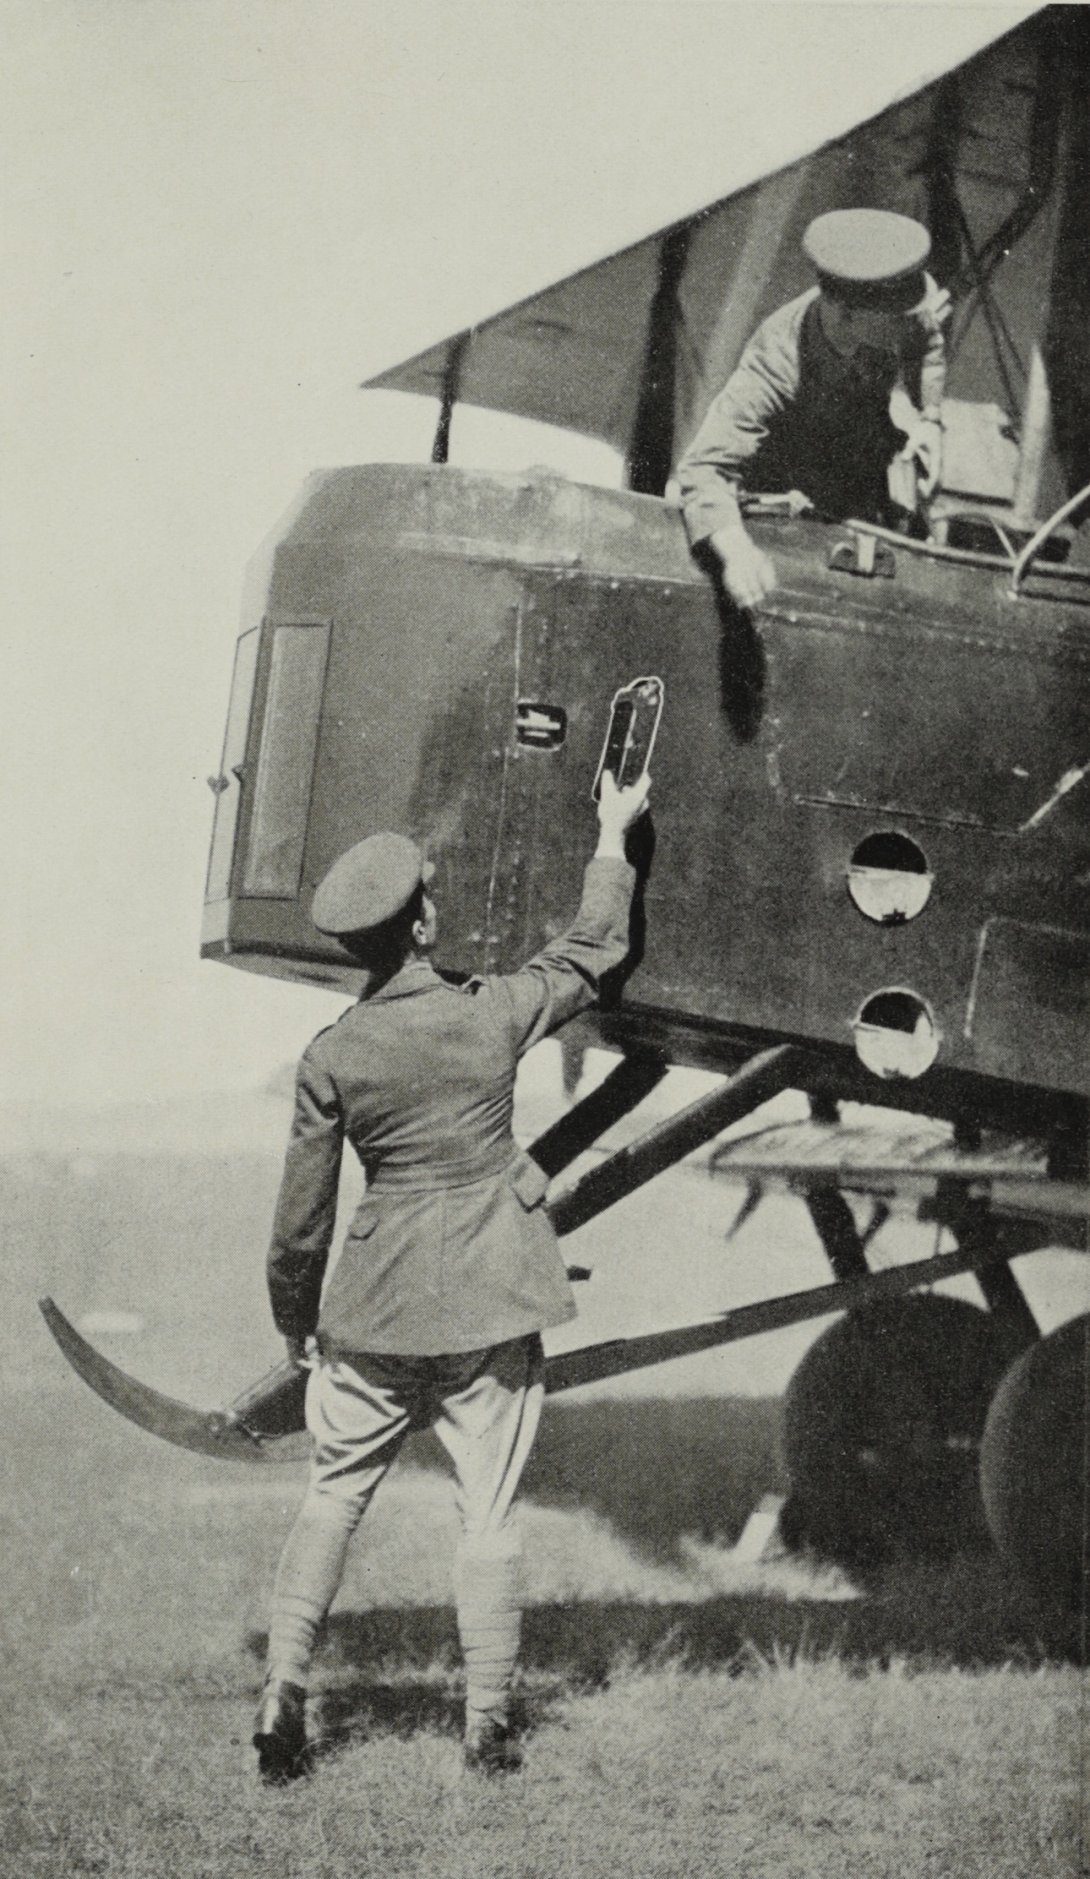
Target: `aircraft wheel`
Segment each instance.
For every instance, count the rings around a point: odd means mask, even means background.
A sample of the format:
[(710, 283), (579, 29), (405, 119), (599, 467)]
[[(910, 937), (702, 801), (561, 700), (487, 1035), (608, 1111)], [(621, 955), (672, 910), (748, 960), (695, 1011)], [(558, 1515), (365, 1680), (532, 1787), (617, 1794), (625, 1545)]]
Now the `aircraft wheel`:
[(906, 1551), (943, 1558), (987, 1540), (978, 1480), (979, 1446), (988, 1407), (1004, 1365), (989, 1314), (966, 1302), (937, 1295), (919, 1294), (865, 1306), (840, 1319), (813, 1344), (792, 1380), (786, 1396), (783, 1447), (792, 1490), (780, 1524), (787, 1545), (805, 1545), (850, 1569), (867, 1570)]
[(1002, 1378), (988, 1414), (981, 1451), (981, 1487), (988, 1524), (1000, 1554), (1040, 1597), (1061, 1609), (1079, 1611), (1088, 1588), (1088, 1528), (1090, 1501), (1086, 1463), (1090, 1398), (1090, 1314), (1067, 1323), (1023, 1352)]

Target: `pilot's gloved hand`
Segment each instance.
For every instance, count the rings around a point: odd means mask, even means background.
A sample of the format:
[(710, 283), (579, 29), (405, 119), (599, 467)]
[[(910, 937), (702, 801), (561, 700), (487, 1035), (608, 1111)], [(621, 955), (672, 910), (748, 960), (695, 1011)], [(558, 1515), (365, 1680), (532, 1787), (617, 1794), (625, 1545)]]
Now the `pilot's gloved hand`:
[(723, 583), (732, 600), (739, 608), (752, 608), (769, 595), (777, 585), (777, 573), (771, 558), (757, 545), (740, 522), (718, 531), (710, 539), (710, 545), (721, 561)]
[(915, 460), (918, 466), (918, 494), (926, 500), (934, 493), (941, 479), (943, 427), (939, 417), (924, 414), (918, 417), (900, 454), (902, 458)]
[[(935, 491), (941, 479), (942, 466), (943, 426), (939, 409), (918, 410), (901, 384), (894, 387), (889, 404), (889, 415), (895, 427), (905, 433), (905, 441), (892, 462), (890, 483), (891, 493), (902, 507), (909, 509), (916, 507), (915, 499), (928, 499)], [(898, 481), (902, 476), (896, 465), (911, 465), (915, 473), (914, 500), (906, 500)]]

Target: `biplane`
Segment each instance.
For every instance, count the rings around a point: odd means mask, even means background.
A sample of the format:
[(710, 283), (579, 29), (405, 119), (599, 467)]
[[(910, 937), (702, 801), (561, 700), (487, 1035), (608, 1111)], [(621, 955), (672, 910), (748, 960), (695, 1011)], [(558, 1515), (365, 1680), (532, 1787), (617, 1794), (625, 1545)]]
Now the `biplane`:
[[(1083, 1583), (1088, 1316), (1042, 1338), (1011, 1262), (1048, 1246), (1087, 1250), (1090, 1218), (1090, 559), (1079, 525), (1090, 501), (1090, 17), (1051, 7), (840, 139), (368, 380), (436, 399), (433, 461), (318, 471), (249, 569), (215, 805), (202, 949), (206, 959), (353, 994), (353, 962), (307, 918), (313, 886), (340, 851), (380, 827), (412, 834), (436, 864), (445, 967), (463, 973), (511, 970), (563, 925), (579, 895), (581, 840), (611, 707), (652, 674), (664, 701), (655, 750), (654, 842), (645, 842), (631, 970), (583, 1035), (619, 1056), (613, 1070), (533, 1142), (557, 1232), (565, 1237), (698, 1149), (757, 1206), (768, 1185), (787, 1185), (807, 1208), (829, 1263), (829, 1283), (679, 1326), (553, 1354), (548, 1385), (554, 1392), (832, 1312), (844, 1313), (810, 1350), (788, 1395), (785, 1438), (798, 1526), (815, 1541), (893, 1520), (906, 1477), (936, 1500), (978, 1463), (989, 1524), (1002, 1551), (1038, 1587), (1068, 1596)], [(669, 480), (678, 455), (758, 318), (807, 284), (798, 235), (820, 209), (865, 203), (904, 210), (931, 227), (935, 274), (952, 292), (944, 480), (919, 539), (849, 519), (835, 526), (773, 499), (752, 501), (749, 526), (776, 563), (780, 585), (753, 615), (736, 611), (689, 551)], [(49, 1324), (75, 1369), (124, 1415), (180, 1445), (233, 1460), (264, 1461), (298, 1453), (303, 1376), (284, 1365), (216, 1413), (172, 1402), (116, 1369), (45, 1300)], [(454, 463), (459, 402), (546, 420), (612, 442), (625, 459), (624, 488), (583, 487), (553, 473), (493, 474)], [(715, 1072), (714, 1087), (568, 1178), (565, 1171), (655, 1090), (672, 1064)], [(871, 1247), (894, 1208), (935, 1223), (937, 1252), (905, 1264), (876, 1264)], [(931, 1294), (937, 1281), (971, 1271), (986, 1309)], [(637, 722), (613, 711), (606, 756), (623, 770)], [(807, 1120), (768, 1122), (766, 1105), (788, 1090), (806, 1095)], [(920, 1129), (868, 1123), (877, 1105)]]

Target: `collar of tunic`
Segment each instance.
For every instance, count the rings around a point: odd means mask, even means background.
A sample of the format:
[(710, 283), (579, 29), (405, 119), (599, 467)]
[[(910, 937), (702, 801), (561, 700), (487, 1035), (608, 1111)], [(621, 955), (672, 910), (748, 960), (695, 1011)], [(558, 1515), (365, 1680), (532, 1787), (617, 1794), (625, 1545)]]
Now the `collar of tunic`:
[(412, 957), (393, 975), (373, 990), (364, 987), (360, 1001), (369, 1003), (407, 996), (443, 987), (446, 982), (437, 974), (429, 960)]

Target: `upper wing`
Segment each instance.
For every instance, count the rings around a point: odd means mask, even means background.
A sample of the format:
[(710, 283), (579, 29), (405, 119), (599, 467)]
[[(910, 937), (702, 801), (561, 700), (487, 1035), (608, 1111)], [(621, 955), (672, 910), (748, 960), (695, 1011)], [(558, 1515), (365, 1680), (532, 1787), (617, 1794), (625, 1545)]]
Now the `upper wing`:
[[(488, 264), (475, 271), (472, 254), (463, 258), (465, 277), (486, 279), (498, 289), (485, 304), (467, 305), (464, 324), (366, 377), (365, 385), (443, 397), (548, 422), (630, 449), (648, 351), (656, 327), (676, 332), (680, 436), (724, 381), (759, 318), (812, 283), (797, 240), (813, 214), (856, 201), (857, 169), (875, 167), (894, 191), (910, 186), (920, 129), (912, 98), (973, 56), (1038, 8), (928, 8), (925, 31), (913, 8), (883, 8), (811, 9), (738, 7), (709, 11), (706, 76), (720, 102), (720, 135), (692, 146), (680, 124), (671, 144), (649, 151), (640, 102), (634, 98), (631, 145), (589, 180), (572, 217), (569, 184), (559, 165), (552, 197), (549, 178), (534, 174), (526, 184), (537, 214), (523, 214), (517, 237), (502, 243), (493, 229)], [(858, 128), (864, 143), (856, 150), (847, 134)], [(888, 128), (872, 122), (889, 110)]]

